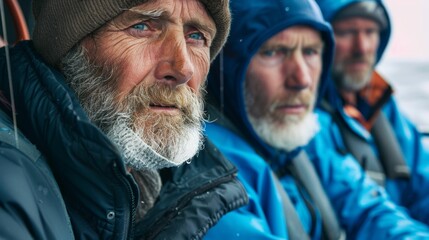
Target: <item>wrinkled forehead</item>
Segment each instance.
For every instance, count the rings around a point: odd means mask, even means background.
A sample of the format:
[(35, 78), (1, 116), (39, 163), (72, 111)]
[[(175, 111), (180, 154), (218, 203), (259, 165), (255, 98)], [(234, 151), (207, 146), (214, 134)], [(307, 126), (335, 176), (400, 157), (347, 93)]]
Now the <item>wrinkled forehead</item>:
[(198, 25), (202, 25), (215, 31), (216, 27), (214, 21), (208, 12), (203, 4), (198, 0), (151, 0), (127, 10), (121, 15), (130, 16), (138, 16), (138, 15), (150, 18), (164, 18), (168, 20), (177, 22), (178, 21), (184, 24), (187, 23), (198, 23)]
[(320, 31), (310, 26), (304, 25), (295, 25), (284, 29), (265, 41), (262, 45), (261, 48), (265, 46), (274, 45), (290, 45), (290, 44), (294, 45), (298, 43), (305, 45), (309, 45), (318, 44), (323, 45), (323, 40)]

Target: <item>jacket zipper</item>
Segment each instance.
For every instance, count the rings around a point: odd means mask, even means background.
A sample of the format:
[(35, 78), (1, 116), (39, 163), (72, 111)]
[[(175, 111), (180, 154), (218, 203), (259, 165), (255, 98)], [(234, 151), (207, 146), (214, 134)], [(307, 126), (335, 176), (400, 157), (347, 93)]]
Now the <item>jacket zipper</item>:
[(221, 184), (226, 183), (234, 179), (234, 178), (236, 174), (235, 173), (217, 179), (199, 188), (188, 193), (179, 201), (177, 205), (168, 211), (165, 217), (161, 218), (162, 220), (161, 222), (160, 220), (156, 223), (152, 225), (156, 227), (143, 239), (151, 240), (149, 239), (154, 239), (156, 235), (158, 235), (160, 231), (164, 228), (169, 221), (171, 219), (182, 209), (186, 206), (186, 203), (190, 201), (193, 197), (197, 196)]
[[(135, 216), (136, 215), (135, 198), (131, 185), (122, 175), (119, 171), (117, 167), (116, 163), (114, 163), (114, 172), (115, 174), (118, 178), (126, 187), (128, 195), (131, 199), (131, 216), (130, 221), (125, 221), (125, 228), (123, 229), (128, 229), (128, 233), (123, 235), (121, 239), (133, 239), (134, 237)], [(124, 218), (125, 220), (129, 218), (129, 214), (130, 213), (126, 212), (124, 214)]]

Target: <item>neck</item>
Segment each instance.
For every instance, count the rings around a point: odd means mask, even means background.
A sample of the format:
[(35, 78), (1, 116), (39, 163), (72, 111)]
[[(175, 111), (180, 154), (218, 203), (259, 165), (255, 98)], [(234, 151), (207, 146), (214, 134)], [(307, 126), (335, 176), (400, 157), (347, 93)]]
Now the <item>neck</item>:
[(347, 104), (352, 104), (350, 105), (356, 106), (357, 102), (357, 98), (356, 93), (355, 91), (351, 91), (345, 90), (341, 89), (343, 90), (340, 90), (340, 94), (341, 96)]

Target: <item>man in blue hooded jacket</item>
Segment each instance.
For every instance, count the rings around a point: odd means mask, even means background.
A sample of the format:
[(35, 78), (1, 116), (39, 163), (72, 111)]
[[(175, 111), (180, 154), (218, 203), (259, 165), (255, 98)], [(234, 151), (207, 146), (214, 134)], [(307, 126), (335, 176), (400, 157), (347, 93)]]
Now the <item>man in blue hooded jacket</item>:
[(427, 207), (429, 203), (429, 150), (424, 146), (422, 137), (414, 125), (401, 113), (393, 96), (393, 91), (391, 87), (374, 69), (381, 58), (390, 38), (391, 26), (388, 13), (382, 1), (332, 0), (318, 0), (319, 5), (326, 20), (331, 22), (335, 34), (336, 48), (332, 72), (332, 78), (336, 88), (331, 88), (327, 93), (326, 97), (327, 101), (322, 105), (325, 110), (333, 115), (321, 126), (329, 126), (324, 133), (326, 142), (331, 142), (333, 147), (345, 153), (351, 153), (358, 161), (372, 178), (385, 187), (394, 202), (408, 209), (411, 216), (429, 225), (429, 211)]
[[(231, 33), (222, 54), (212, 65), (209, 75), (208, 101), (212, 104), (208, 110), (209, 122), (206, 127), (207, 135), (218, 147), (239, 169), (238, 177), (244, 184), (250, 199), (249, 204), (224, 216), (215, 227), (208, 231), (207, 239), (340, 239), (346, 236), (351, 239), (428, 238), (428, 229), (424, 225), (413, 220), (390, 201), (382, 188), (366, 176), (358, 164), (350, 157), (344, 157), (336, 153), (335, 149), (326, 148), (322, 139), (317, 136), (318, 122), (313, 110), (317, 102), (316, 93), (326, 87), (332, 57), (333, 39), (331, 28), (324, 20), (316, 3), (312, 0), (289, 0), (277, 1), (255, 0), (231, 0), (233, 19)], [(328, 117), (322, 114), (320, 118)]]

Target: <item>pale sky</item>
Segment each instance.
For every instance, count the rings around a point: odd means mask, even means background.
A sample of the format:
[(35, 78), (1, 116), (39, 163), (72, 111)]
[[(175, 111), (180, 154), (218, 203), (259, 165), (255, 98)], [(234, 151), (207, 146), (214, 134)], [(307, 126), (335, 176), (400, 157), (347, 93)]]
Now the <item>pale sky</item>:
[(398, 101), (399, 106), (403, 113), (413, 121), (421, 131), (429, 132), (429, 0), (384, 0), (390, 14), (392, 23), (392, 36), (385, 52), (380, 62), (377, 66), (377, 70), (392, 84), (395, 90), (395, 95)]
[(407, 58), (411, 58), (415, 60), (429, 61), (429, 0), (384, 0), (385, 4), (389, 11), (392, 23), (392, 36), (383, 58), (395, 59), (398, 58), (402, 59)]

